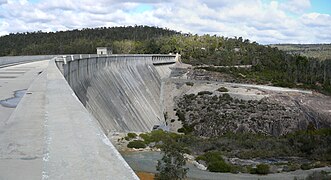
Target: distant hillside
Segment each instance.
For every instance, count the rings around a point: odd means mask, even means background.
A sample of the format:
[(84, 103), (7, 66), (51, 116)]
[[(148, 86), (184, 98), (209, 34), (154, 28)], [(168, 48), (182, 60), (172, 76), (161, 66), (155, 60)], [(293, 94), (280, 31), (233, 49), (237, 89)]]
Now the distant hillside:
[(280, 50), (284, 51), (290, 54), (299, 54), (303, 56), (309, 57), (313, 57), (321, 60), (330, 59), (331, 59), (331, 44), (274, 44), (270, 46), (272, 47), (276, 47)]
[[(278, 49), (285, 48), (295, 50), (302, 47), (282, 45), (277, 48), (274, 46), (265, 46), (241, 37), (228, 38), (221, 36), (212, 35), (183, 34), (172, 30), (155, 27), (143, 26), (129, 26), (125, 27), (98, 28), (55, 32), (46, 33), (40, 32), (11, 34), (6, 36), (0, 37), (0, 56), (11, 55), (59, 54), (84, 53), (95, 53), (98, 46), (105, 46), (112, 47), (114, 53), (139, 54), (157, 54), (180, 53), (183, 62), (194, 65), (204, 65), (205, 69), (209, 71), (215, 71), (230, 74), (234, 76), (245, 78), (250, 81), (262, 84), (271, 84), (279, 86), (307, 88), (314, 89), (326, 93), (331, 94), (331, 58), (323, 61), (319, 61), (315, 58), (302, 56), (298, 54), (289, 53)], [(250, 70), (237, 68), (223, 69), (215, 66), (232, 66), (235, 65), (251, 65)], [(330, 46), (315, 47), (315, 45), (309, 45), (309, 52), (318, 52), (317, 49), (329, 49)]]
[(0, 56), (13, 55), (28, 55), (51, 54), (60, 54), (83, 53), (95, 53), (98, 46), (112, 46), (115, 41), (131, 40), (136, 41), (144, 41), (160, 37), (173, 35), (179, 33), (175, 31), (156, 27), (142, 26), (128, 26), (126, 27), (107, 27), (88, 29), (52, 32), (47, 33), (39, 31), (37, 32), (32, 32), (11, 34), (0, 37)]

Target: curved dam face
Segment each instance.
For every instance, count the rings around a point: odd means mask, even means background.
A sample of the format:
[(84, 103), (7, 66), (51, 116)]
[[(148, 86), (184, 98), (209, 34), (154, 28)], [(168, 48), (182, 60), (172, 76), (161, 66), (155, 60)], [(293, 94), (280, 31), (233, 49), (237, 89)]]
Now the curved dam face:
[[(90, 113), (97, 119), (106, 133), (113, 132), (121, 132), (134, 131), (139, 132), (152, 130), (153, 126), (164, 124), (164, 115), (160, 105), (161, 97), (161, 77), (158, 70), (164, 65), (175, 63), (175, 56), (167, 55), (110, 55), (112, 56), (102, 57), (82, 58), (65, 60), (63, 66), (63, 74), (77, 96)], [(169, 66), (164, 66), (166, 72)], [(157, 65), (158, 71), (154, 65)]]

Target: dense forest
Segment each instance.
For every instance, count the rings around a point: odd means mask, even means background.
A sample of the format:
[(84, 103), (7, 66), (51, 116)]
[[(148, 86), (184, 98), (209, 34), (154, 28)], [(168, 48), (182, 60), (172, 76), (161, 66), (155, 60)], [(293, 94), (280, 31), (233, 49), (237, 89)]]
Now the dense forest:
[(284, 51), (290, 54), (299, 54), (304, 56), (317, 58), (321, 60), (330, 59), (331, 57), (331, 44), (272, 44), (271, 47), (276, 47), (280, 50)]
[(48, 33), (39, 31), (37, 32), (30, 32), (11, 34), (0, 37), (0, 56), (13, 55), (30, 55), (53, 54), (62, 54), (85, 53), (96, 53), (96, 47), (103, 46), (115, 46), (119, 48), (123, 45), (131, 45), (128, 40), (138, 43), (135, 44), (136, 48), (140, 44), (148, 42), (153, 39), (176, 34), (180, 34), (178, 32), (162, 28), (145, 26), (128, 26), (126, 27), (105, 27), (90, 29), (88, 28), (80, 30), (77, 29), (69, 31), (48, 32)]
[[(265, 46), (240, 37), (229, 38), (221, 36), (201, 35), (185, 34), (171, 30), (157, 27), (141, 26), (129, 26), (125, 27), (111, 27), (53, 32), (32, 32), (11, 34), (0, 37), (0, 56), (12, 55), (59, 54), (84, 53), (95, 53), (98, 46), (105, 46), (112, 47), (114, 53), (137, 53), (156, 54), (181, 53), (183, 62), (195, 65), (210, 65), (204, 69), (226, 73), (251, 79), (258, 83), (270, 84), (289, 87), (298, 87), (314, 89), (327, 94), (331, 94), (331, 59), (327, 59), (322, 61), (315, 58), (307, 57), (295, 54), (289, 54), (275, 47)], [(237, 65), (252, 65), (251, 69), (224, 68), (216, 66), (226, 66)]]

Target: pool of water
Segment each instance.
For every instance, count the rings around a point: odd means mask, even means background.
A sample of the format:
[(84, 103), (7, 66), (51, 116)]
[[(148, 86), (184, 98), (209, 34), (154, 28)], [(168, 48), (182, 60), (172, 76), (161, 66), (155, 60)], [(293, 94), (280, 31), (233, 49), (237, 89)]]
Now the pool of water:
[(8, 98), (9, 99), (0, 100), (0, 104), (4, 107), (11, 108), (16, 108), (18, 104), (26, 92), (28, 90), (24, 89), (22, 90), (20, 90), (14, 91), (14, 97)]
[[(331, 172), (331, 167), (327, 167), (308, 170), (307, 171), (299, 170), (291, 172), (282, 173), (278, 173), (266, 175), (260, 176), (262, 175), (256, 175), (241, 173), (237, 174), (225, 173), (217, 173), (205, 171), (199, 169), (192, 164), (187, 162), (187, 166), (189, 169), (187, 176), (189, 180), (217, 180), (221, 179), (242, 180), (258, 180), (256, 179), (265, 180), (280, 180), (278, 179), (287, 180), (292, 180), (295, 178), (301, 179), (306, 177), (306, 176), (314, 171), (319, 171), (323, 170), (324, 171)], [(156, 167), (158, 160), (162, 159), (162, 154), (159, 152), (147, 152), (121, 152), (122, 156), (135, 172), (145, 172), (156, 173)]]

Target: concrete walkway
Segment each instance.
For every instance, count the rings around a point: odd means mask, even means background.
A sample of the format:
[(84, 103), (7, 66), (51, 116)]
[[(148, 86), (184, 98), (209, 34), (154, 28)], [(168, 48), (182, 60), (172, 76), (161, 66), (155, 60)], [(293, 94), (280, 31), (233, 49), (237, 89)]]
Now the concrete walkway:
[[(0, 68), (0, 127), (3, 126), (17, 106), (19, 101), (25, 93), (25, 92), (42, 71), (44, 71), (48, 64), (47, 60), (41, 61), (23, 64), (2, 68)], [(16, 96), (14, 95), (16, 91)]]
[(0, 180), (21, 179), (135, 179), (139, 179), (110, 142), (101, 129), (97, 121), (91, 116), (80, 102), (56, 66), (54, 60), (49, 61), (35, 62), (1, 69), (1, 72), (10, 72), (6, 69), (16, 70), (18, 75), (18, 68), (23, 72), (15, 78), (8, 75), (7, 79), (11, 78), (13, 82), (2, 80), (0, 95), (1, 99), (10, 99), (13, 95), (13, 91), (27, 89), (25, 94), (16, 107), (4, 112), (6, 116), (1, 116), (0, 137)]

